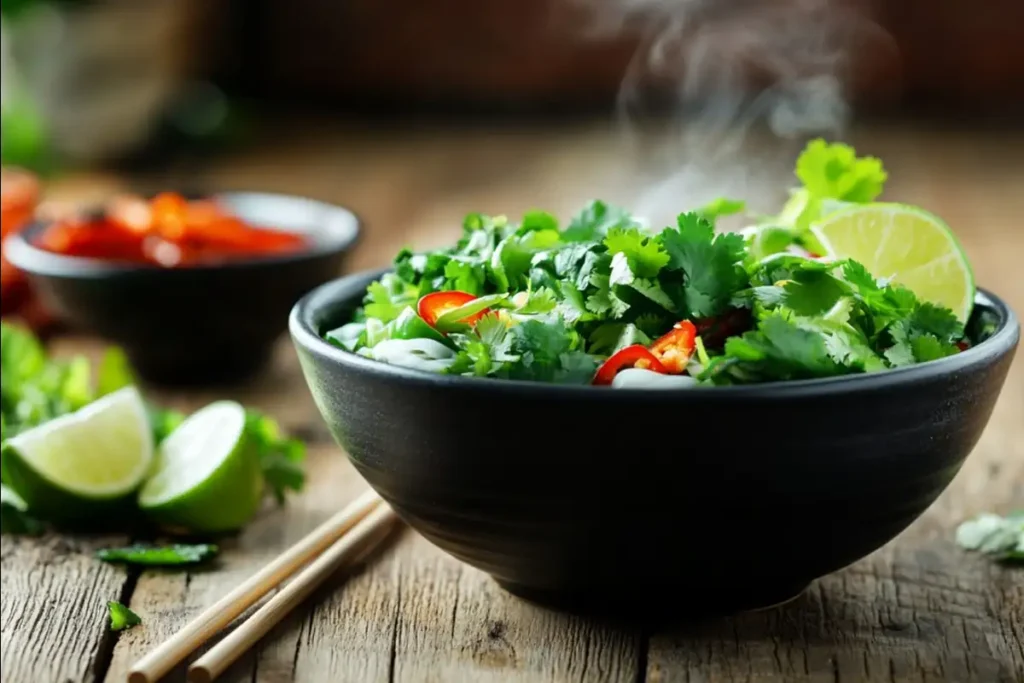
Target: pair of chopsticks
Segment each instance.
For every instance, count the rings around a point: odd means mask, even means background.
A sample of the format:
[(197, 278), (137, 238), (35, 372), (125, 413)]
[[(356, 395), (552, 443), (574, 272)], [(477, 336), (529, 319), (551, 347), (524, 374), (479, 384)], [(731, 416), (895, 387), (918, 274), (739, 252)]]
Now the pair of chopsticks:
[(396, 516), (374, 491), (369, 490), (206, 610), (133, 666), (128, 677), (129, 683), (155, 683), (229, 623), (311, 560), (308, 566), (246, 620), (188, 668), (187, 678), (190, 683), (210, 683), (258, 641), (292, 609), (301, 602), (341, 565), (356, 561), (366, 555), (386, 537)]

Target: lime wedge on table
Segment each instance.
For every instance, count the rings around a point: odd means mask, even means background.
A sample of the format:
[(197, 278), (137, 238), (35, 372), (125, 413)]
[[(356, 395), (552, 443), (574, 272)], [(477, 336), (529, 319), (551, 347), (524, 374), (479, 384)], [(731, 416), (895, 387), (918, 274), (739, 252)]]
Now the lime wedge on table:
[(4, 444), (2, 458), (3, 481), (24, 499), (33, 514), (60, 522), (84, 522), (115, 507), (136, 491), (149, 471), (154, 455), (153, 436), (143, 400), (135, 387), (126, 387), (92, 402), (75, 412), (54, 419), (9, 439)]
[(198, 532), (220, 532), (234, 530), (244, 525), (256, 512), (262, 499), (263, 479), (257, 450), (245, 432), (246, 417), (244, 407), (233, 401), (217, 401), (189, 416), (162, 442), (158, 450), (152, 475), (139, 491), (138, 505), (157, 523), (169, 529)]
[(839, 259), (850, 258), (861, 263), (876, 277), (889, 279), (910, 289), (919, 299), (949, 308), (964, 322), (969, 318), (975, 294), (974, 276), (965, 253), (950, 228), (939, 218), (916, 207), (892, 203), (876, 203), (849, 207), (830, 214), (812, 226), (811, 230), (832, 257)]

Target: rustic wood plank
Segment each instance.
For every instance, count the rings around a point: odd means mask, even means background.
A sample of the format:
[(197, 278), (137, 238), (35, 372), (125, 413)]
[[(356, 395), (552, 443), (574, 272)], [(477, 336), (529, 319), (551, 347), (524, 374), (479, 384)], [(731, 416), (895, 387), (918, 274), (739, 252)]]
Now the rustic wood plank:
[[(121, 681), (133, 662), (172, 634), (201, 611), (303, 536), (363, 490), (365, 486), (335, 448), (321, 446), (311, 450), (309, 464), (310, 484), (308, 490), (281, 509), (272, 504), (236, 538), (222, 544), (224, 550), (214, 568), (187, 572), (143, 571), (132, 595), (130, 606), (143, 617), (143, 625), (124, 633), (115, 647), (107, 681)], [(281, 675), (291, 675), (296, 643), (280, 628), (265, 641), (271, 645), (271, 652), (281, 652), (280, 658), (270, 657), (267, 674), (256, 680), (292, 680)], [(256, 672), (255, 662), (260, 653), (258, 649), (241, 660), (225, 675), (225, 680), (251, 681)], [(183, 666), (168, 679), (183, 680)], [(338, 575), (341, 582), (347, 572)]]
[(106, 604), (109, 600), (124, 600), (134, 580), (122, 569), (102, 563), (93, 557), (95, 550), (102, 546), (123, 542), (124, 538), (78, 539), (52, 534), (42, 538), (4, 536), (0, 545), (0, 620), (2, 631), (0, 648), (4, 681), (46, 681), (78, 683), (93, 680), (96, 671), (105, 671), (115, 636), (108, 628), (109, 619)]

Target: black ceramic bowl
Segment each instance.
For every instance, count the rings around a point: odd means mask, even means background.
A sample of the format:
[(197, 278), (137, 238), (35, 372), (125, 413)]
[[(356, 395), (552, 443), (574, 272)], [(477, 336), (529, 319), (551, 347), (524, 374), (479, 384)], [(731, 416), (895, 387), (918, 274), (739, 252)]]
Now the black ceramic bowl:
[(442, 376), (383, 364), (331, 346), (319, 334), (346, 321), (376, 273), (363, 273), (326, 284), (303, 298), (292, 311), (289, 328), (316, 406), (358, 470), (409, 525), (448, 553), (488, 573), (510, 592), (553, 606), (618, 613), (687, 615), (731, 612), (774, 604), (798, 594), (813, 580), (847, 565), (887, 543), (919, 516), (951, 482), (985, 427), (1005, 379), (1020, 336), (1017, 318), (1001, 300), (985, 291), (978, 294), (976, 313), (995, 320), (995, 331), (979, 345), (947, 359), (871, 375), (746, 386), (661, 390), (561, 387), (522, 382)]
[(359, 236), (359, 219), (348, 209), (305, 198), (261, 192), (226, 192), (212, 195), (244, 220), (259, 225), (306, 234), (311, 246), (300, 253), (242, 260), (222, 264), (168, 269), (55, 254), (34, 246), (32, 242), (47, 225), (39, 222), (8, 238), (4, 251), (11, 263), (24, 272), (46, 306), (71, 323), (94, 332), (123, 347), (142, 378), (162, 384), (202, 384), (239, 380), (259, 369), (270, 356), (274, 343), (286, 330), (288, 312), (299, 298), (316, 286), (339, 276), (346, 254)]

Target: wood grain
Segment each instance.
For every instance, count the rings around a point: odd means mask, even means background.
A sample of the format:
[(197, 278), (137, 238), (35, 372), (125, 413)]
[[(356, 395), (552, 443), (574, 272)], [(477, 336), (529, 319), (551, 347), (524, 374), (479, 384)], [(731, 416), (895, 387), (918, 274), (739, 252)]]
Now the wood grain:
[(96, 673), (106, 669), (115, 637), (107, 628), (109, 619), (106, 603), (111, 600), (126, 601), (134, 582), (124, 570), (101, 563), (92, 556), (96, 548), (125, 541), (119, 538), (79, 540), (53, 535), (42, 538), (13, 538), (5, 535), (0, 544), (0, 623), (3, 627), (0, 642), (3, 681), (14, 683), (38, 681), (69, 682), (93, 681)]
[[(821, 580), (796, 600), (777, 609), (657, 633), (608, 625), (544, 610), (507, 595), (478, 571), (461, 565), (405, 529), (378, 556), (329, 582), (224, 677), (225, 681), (263, 683), (549, 681), (686, 681), (692, 683), (938, 683), (1008, 683), (1024, 680), (1024, 576), (957, 549), (951, 539), (959, 521), (984, 509), (1003, 512), (1024, 505), (1024, 358), (1018, 357), (983, 438), (946, 494), (900, 537), (868, 558)], [(598, 125), (552, 128), (402, 130), (309, 122), (262, 146), (203, 167), (189, 178), (213, 187), (245, 187), (297, 192), (350, 205), (365, 219), (365, 235), (348, 268), (385, 266), (399, 246), (432, 247), (457, 237), (463, 213), (475, 210), (514, 214), (539, 206), (565, 216), (593, 196), (634, 205), (649, 196), (652, 164), (631, 164), (614, 132)], [(355, 496), (364, 484), (338, 451), (316, 413), (288, 342), (283, 339), (275, 363), (264, 375), (242, 386), (190, 393), (150, 391), (159, 400), (186, 410), (225, 395), (265, 409), (310, 442), (310, 487), (282, 510), (270, 505), (237, 539), (229, 539), (216, 569), (190, 572), (144, 571), (136, 578), (90, 559), (91, 546), (78, 541), (3, 538), (2, 641), (4, 682), (123, 681), (129, 663)], [(1001, 294), (1019, 311), (1024, 310), (1024, 226), (1024, 135), (875, 128), (852, 133), (857, 150), (882, 156), (891, 174), (886, 197), (921, 204), (945, 217), (957, 231), (983, 285)], [(142, 625), (116, 636), (107, 632), (104, 600), (120, 597), (144, 618)], [(58, 200), (96, 191), (86, 178), (71, 176), (51, 189)], [(60, 353), (99, 351), (98, 341), (77, 335), (57, 340)], [(648, 203), (652, 210), (677, 208), (685, 193), (667, 192), (672, 204)], [(751, 572), (774, 558), (751, 558)], [(776, 175), (778, 192), (790, 181)]]

